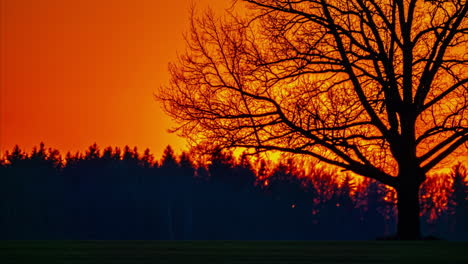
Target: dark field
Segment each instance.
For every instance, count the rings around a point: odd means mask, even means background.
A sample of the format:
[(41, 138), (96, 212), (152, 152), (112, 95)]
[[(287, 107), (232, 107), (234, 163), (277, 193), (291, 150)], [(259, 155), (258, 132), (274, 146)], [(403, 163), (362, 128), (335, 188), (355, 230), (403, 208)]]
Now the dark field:
[(440, 241), (408, 242), (383, 241), (369, 242), (322, 242), (256, 241), (252, 242), (228, 241), (165, 242), (161, 241), (0, 241), (0, 263), (144, 263), (425, 263), (468, 263), (468, 242), (444, 242)]

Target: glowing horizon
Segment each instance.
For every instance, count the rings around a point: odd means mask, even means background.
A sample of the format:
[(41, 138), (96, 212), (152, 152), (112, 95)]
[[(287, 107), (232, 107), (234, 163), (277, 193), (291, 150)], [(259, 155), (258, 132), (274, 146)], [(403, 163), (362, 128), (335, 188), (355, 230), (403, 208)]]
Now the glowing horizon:
[[(153, 97), (158, 87), (167, 83), (169, 78), (167, 64), (175, 59), (186, 48), (183, 33), (188, 30), (190, 8), (192, 1), (200, 11), (210, 6), (218, 13), (231, 6), (231, 0), (225, 0), (214, 3), (207, 0), (178, 0), (170, 3), (146, 0), (131, 4), (126, 0), (103, 0), (96, 3), (90, 0), (73, 3), (50, 0), (44, 0), (39, 3), (33, 0), (0, 0), (1, 26), (0, 42), (1, 46), (0, 127), (0, 154), (18, 145), (27, 152), (43, 141), (47, 147), (56, 148), (63, 154), (67, 152), (83, 152), (94, 143), (101, 147), (137, 147), (141, 152), (148, 147), (156, 157), (161, 156), (163, 149), (170, 144), (176, 152), (186, 149), (185, 139), (167, 132), (175, 123), (162, 111), (159, 104)], [(468, 156), (460, 156), (459, 161), (468, 161)]]

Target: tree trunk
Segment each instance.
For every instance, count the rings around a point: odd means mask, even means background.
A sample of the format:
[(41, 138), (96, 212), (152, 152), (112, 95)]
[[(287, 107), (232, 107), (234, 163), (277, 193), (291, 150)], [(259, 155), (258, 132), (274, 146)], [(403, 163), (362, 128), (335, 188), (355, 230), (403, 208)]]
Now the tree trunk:
[(396, 188), (398, 201), (397, 202), (398, 215), (397, 232), (397, 238), (401, 240), (417, 240), (421, 239), (420, 226), (420, 219), (419, 190), (420, 184), (414, 183), (412, 184), (403, 184)]

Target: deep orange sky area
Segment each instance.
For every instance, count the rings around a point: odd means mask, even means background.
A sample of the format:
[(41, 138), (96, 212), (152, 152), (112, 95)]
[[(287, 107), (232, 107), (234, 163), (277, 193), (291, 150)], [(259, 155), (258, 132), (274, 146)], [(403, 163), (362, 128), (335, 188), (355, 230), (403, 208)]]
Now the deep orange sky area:
[(187, 30), (189, 10), (193, 2), (199, 10), (209, 6), (220, 12), (231, 5), (231, 0), (174, 0), (170, 1), (156, 0), (1, 0), (0, 67), (0, 151), (10, 150), (16, 144), (27, 150), (43, 141), (48, 147), (57, 148), (61, 151), (83, 151), (95, 141), (99, 146), (137, 146), (141, 151), (148, 147), (158, 156), (166, 145), (171, 144), (177, 150), (184, 148), (186, 141), (166, 131), (174, 124), (162, 111), (152, 96), (158, 87), (168, 82), (167, 63), (176, 59), (177, 53), (184, 50), (183, 32)]

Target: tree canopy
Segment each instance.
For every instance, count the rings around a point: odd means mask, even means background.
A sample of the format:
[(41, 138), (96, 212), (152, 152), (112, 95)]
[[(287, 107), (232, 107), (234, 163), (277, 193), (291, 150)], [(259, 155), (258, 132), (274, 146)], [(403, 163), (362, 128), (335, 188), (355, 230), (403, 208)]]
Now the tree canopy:
[[(62, 156), (58, 150), (47, 148), (42, 144), (28, 153), (18, 147), (0, 157), (0, 239), (92, 239), (222, 239), (262, 240), (269, 239), (312, 240), (361, 239), (372, 239), (391, 236), (395, 229), (395, 202), (392, 190), (373, 180), (367, 179), (361, 183), (355, 178), (344, 176), (336, 170), (311, 165), (307, 168), (291, 159), (285, 159), (277, 164), (267, 165), (265, 160), (250, 161), (241, 156), (237, 158), (226, 150), (206, 157), (197, 157), (189, 153), (175, 154), (171, 147), (167, 147), (162, 157), (157, 159), (146, 149), (143, 153), (134, 148), (100, 148), (96, 143), (83, 152)], [(429, 176), (422, 189), (421, 196), (423, 230), (427, 233), (446, 239), (466, 240), (468, 235), (467, 220), (468, 171), (464, 165), (458, 163), (449, 174)]]
[(410, 199), (416, 208), (417, 193), (428, 172), (448, 156), (457, 151), (466, 157), (468, 133), (468, 78), (466, 49), (468, 38), (468, 5), (465, 0), (443, 1), (399, 0), (354, 0), (350, 1), (326, 0), (244, 0), (250, 12), (244, 16), (232, 13), (219, 17), (208, 11), (203, 15), (192, 14), (190, 30), (187, 35), (187, 52), (169, 67), (172, 78), (169, 84), (161, 88), (157, 96), (164, 103), (165, 111), (179, 122), (178, 131), (198, 143), (206, 141), (224, 147), (242, 147), (258, 152), (273, 150), (308, 155), (325, 162), (380, 181), (412, 196), (399, 196), (400, 200)]

